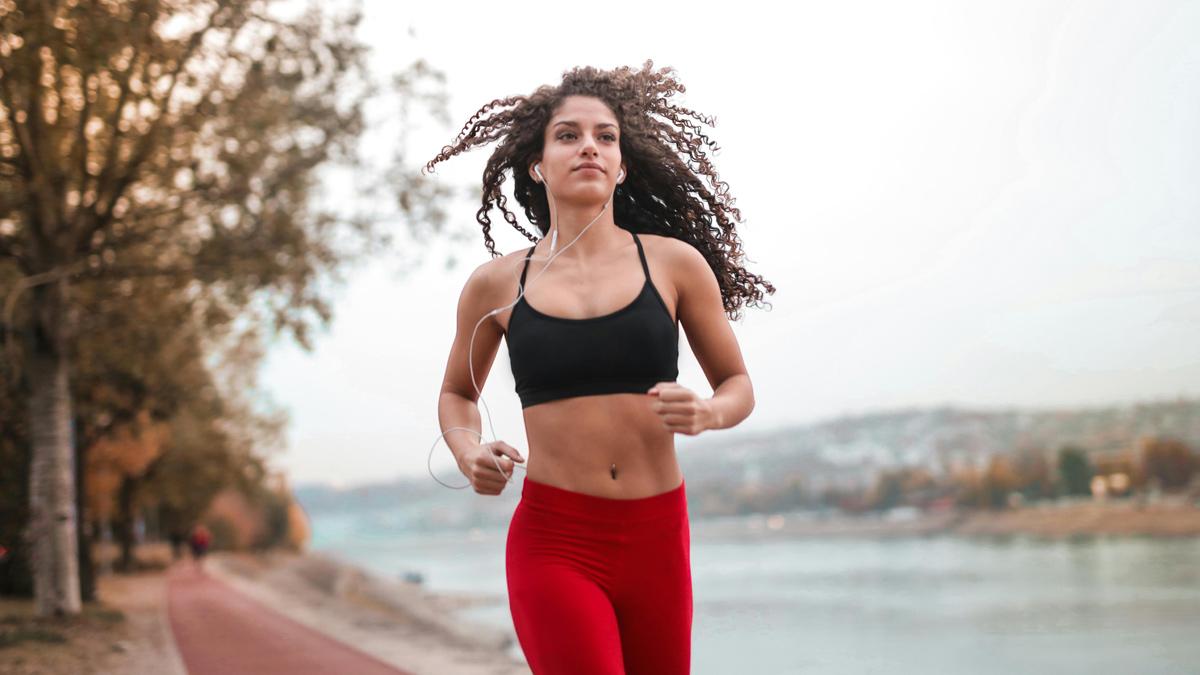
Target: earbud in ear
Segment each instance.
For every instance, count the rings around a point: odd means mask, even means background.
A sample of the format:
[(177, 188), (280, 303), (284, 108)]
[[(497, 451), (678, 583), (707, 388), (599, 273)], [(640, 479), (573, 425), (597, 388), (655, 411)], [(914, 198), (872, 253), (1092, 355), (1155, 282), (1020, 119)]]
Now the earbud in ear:
[(533, 170), (538, 176), (542, 180), (539, 182), (544, 182), (544, 177), (540, 171), (540, 163), (536, 163), (533, 168)]
[(619, 173), (617, 179), (618, 183), (619, 182), (624, 178), (625, 174), (624, 170), (622, 168)]

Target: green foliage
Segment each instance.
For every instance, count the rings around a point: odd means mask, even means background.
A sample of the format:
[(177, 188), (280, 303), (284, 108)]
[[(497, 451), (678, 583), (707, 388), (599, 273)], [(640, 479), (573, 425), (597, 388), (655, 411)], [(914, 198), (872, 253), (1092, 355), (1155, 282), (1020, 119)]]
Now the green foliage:
[(1085, 451), (1070, 445), (1062, 447), (1059, 451), (1058, 469), (1060, 490), (1061, 494), (1071, 496), (1086, 496), (1091, 494), (1090, 482), (1093, 476), (1093, 471)]
[(38, 642), (50, 644), (62, 644), (69, 641), (63, 633), (50, 629), (34, 626), (22, 626), (10, 629), (0, 628), (0, 648), (15, 646), (23, 642)]

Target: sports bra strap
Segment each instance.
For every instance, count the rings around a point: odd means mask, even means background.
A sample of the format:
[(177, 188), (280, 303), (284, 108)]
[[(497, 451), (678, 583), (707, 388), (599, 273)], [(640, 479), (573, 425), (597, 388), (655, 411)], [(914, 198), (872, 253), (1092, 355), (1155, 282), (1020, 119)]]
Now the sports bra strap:
[(523, 288), (525, 281), (530, 258), (536, 246), (531, 246), (526, 255), (524, 265), (519, 283), (519, 289), (523, 294), (524, 288)]
[[(640, 261), (647, 281), (651, 279), (647, 261), (641, 241), (636, 232), (630, 231), (636, 244)], [(532, 254), (536, 247), (536, 243), (535, 246), (531, 246), (527, 252), (519, 283), (519, 290), (523, 292), (530, 259)]]
[(639, 238), (636, 232), (631, 232), (637, 246), (639, 256), (645, 275), (646, 280), (650, 281), (650, 274), (647, 261)]

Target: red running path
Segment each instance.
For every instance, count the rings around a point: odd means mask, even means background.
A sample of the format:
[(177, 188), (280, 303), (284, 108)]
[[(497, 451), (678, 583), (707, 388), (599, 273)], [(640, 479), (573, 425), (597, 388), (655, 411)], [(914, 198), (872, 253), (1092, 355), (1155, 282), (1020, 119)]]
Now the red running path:
[(177, 564), (168, 573), (168, 616), (176, 643), (189, 675), (316, 675), (343, 674), (366, 675), (411, 675), (288, 618), (248, 598), (222, 582), (198, 571), (189, 564)]

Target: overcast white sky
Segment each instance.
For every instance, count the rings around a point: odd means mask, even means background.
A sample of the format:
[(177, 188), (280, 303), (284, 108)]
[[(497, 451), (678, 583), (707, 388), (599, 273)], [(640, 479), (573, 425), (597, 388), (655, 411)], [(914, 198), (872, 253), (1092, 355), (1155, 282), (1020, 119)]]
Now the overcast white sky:
[[(447, 74), (452, 125), (409, 140), (414, 160), (432, 158), (481, 105), (496, 98), (530, 92), (576, 65), (673, 66), (688, 89), (679, 102), (716, 117), (717, 166), (746, 219), (741, 233), (752, 269), (776, 285), (772, 311), (751, 308), (734, 325), (756, 391), (757, 408), (733, 433), (899, 406), (1069, 406), (1200, 395), (1200, 15), (1200, 2), (863, 2), (735, 3), (403, 3), (369, 0), (361, 35), (377, 50), (373, 59), (381, 76), (422, 56)], [(451, 341), (458, 295), (469, 272), (488, 257), (474, 219), (475, 197), (451, 208), (458, 226), (476, 232), (451, 271), (432, 265), (398, 274), (385, 263), (358, 269), (335, 295), (336, 323), (309, 355), (293, 345), (274, 345), (261, 384), (292, 415), (288, 449), (272, 460), (295, 480), (348, 484), (426, 474), (426, 458), (438, 436), (437, 397)], [(524, 428), (504, 344), (482, 393), (493, 418), (483, 432), (526, 451)], [(437, 175), (451, 183), (478, 182), (492, 144), (439, 166)], [(712, 391), (683, 338), (679, 382), (707, 396)], [(529, 244), (494, 212), (493, 236), (504, 253)], [(438, 442), (434, 466), (443, 481), (462, 484), (445, 444)], [(681, 452), (695, 439), (676, 436)]]

